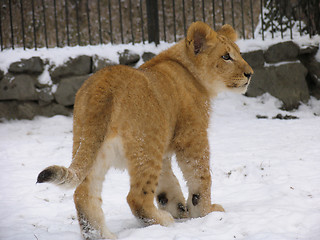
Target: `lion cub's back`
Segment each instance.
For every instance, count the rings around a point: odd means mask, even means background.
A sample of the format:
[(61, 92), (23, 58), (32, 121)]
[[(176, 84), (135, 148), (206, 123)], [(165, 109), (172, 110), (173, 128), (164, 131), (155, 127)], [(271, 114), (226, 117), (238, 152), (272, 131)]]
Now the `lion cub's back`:
[(80, 108), (84, 108), (88, 109), (96, 106), (101, 108), (103, 104), (110, 103), (111, 98), (122, 93), (127, 86), (129, 82), (135, 81), (143, 76), (139, 71), (127, 66), (119, 65), (117, 66), (107, 67), (97, 72), (88, 78), (77, 92), (74, 107), (75, 111)]
[[(157, 104), (159, 100), (155, 93), (155, 88), (148, 77), (141, 71), (127, 66), (120, 66), (107, 67), (92, 75), (82, 86), (77, 93), (74, 108), (74, 126), (85, 127), (90, 122), (102, 126), (102, 124), (107, 124), (105, 127), (114, 127), (119, 128), (119, 125), (127, 124), (129, 119), (134, 119), (136, 123), (146, 121), (146, 118), (150, 119), (150, 117), (145, 114), (159, 110)], [(143, 122), (141, 127), (145, 127)], [(112, 126), (108, 125), (111, 121)], [(129, 121), (131, 126), (133, 122)], [(155, 116), (151, 115), (151, 119)]]
[(134, 68), (122, 65), (115, 65), (117, 66), (112, 66), (104, 68), (94, 74), (88, 78), (78, 91), (77, 95), (82, 95), (87, 93), (92, 94), (100, 89), (106, 91), (106, 90), (113, 91), (117, 89), (122, 88), (134, 79), (143, 77), (143, 74), (141, 72)]

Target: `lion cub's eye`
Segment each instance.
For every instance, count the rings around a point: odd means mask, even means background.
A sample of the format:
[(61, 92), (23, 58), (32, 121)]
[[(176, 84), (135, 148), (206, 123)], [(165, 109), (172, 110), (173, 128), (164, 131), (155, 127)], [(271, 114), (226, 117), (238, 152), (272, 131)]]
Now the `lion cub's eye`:
[(221, 57), (225, 60), (232, 60), (232, 59), (229, 54), (229, 53), (226, 54)]

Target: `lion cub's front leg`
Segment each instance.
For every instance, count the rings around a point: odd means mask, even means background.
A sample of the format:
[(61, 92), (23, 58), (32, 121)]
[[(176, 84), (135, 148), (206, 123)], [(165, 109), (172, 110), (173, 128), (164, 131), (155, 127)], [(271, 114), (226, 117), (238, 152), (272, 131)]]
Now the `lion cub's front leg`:
[(189, 213), (192, 218), (204, 216), (211, 212), (216, 211), (224, 211), (223, 207), (217, 204), (211, 204), (211, 178), (209, 162), (209, 149), (208, 140), (205, 138), (200, 139), (194, 136), (193, 141), (188, 142), (188, 147), (184, 146), (181, 151), (177, 151), (177, 160), (188, 186), (189, 192), (187, 203)]

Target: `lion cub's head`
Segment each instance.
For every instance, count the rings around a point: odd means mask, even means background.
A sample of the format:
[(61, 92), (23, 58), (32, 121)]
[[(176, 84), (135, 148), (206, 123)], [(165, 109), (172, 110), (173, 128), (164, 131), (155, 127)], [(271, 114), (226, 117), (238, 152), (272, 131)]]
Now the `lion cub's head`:
[(241, 56), (239, 48), (234, 42), (237, 38), (237, 35), (233, 28), (229, 25), (224, 25), (220, 30), (216, 32), (208, 25), (202, 22), (195, 22), (189, 27), (186, 39), (186, 48), (187, 54), (192, 63), (195, 67), (194, 70), (199, 77), (202, 83), (209, 92), (214, 95), (222, 91), (228, 90), (243, 93), (246, 91), (251, 79), (253, 72), (252, 68), (249, 65)]

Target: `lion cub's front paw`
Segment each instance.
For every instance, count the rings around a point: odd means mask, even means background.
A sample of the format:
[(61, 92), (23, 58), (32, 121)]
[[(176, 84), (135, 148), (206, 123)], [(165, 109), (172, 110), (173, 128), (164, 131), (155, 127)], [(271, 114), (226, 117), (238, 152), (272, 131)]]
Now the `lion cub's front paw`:
[(221, 212), (225, 212), (224, 208), (220, 205), (218, 204), (212, 204), (211, 206), (211, 210), (212, 212), (215, 211)]
[(174, 223), (174, 219), (170, 213), (163, 210), (158, 210), (153, 211), (153, 213), (148, 216), (137, 216), (144, 225), (147, 226), (155, 224), (159, 224), (163, 226), (168, 226)]

